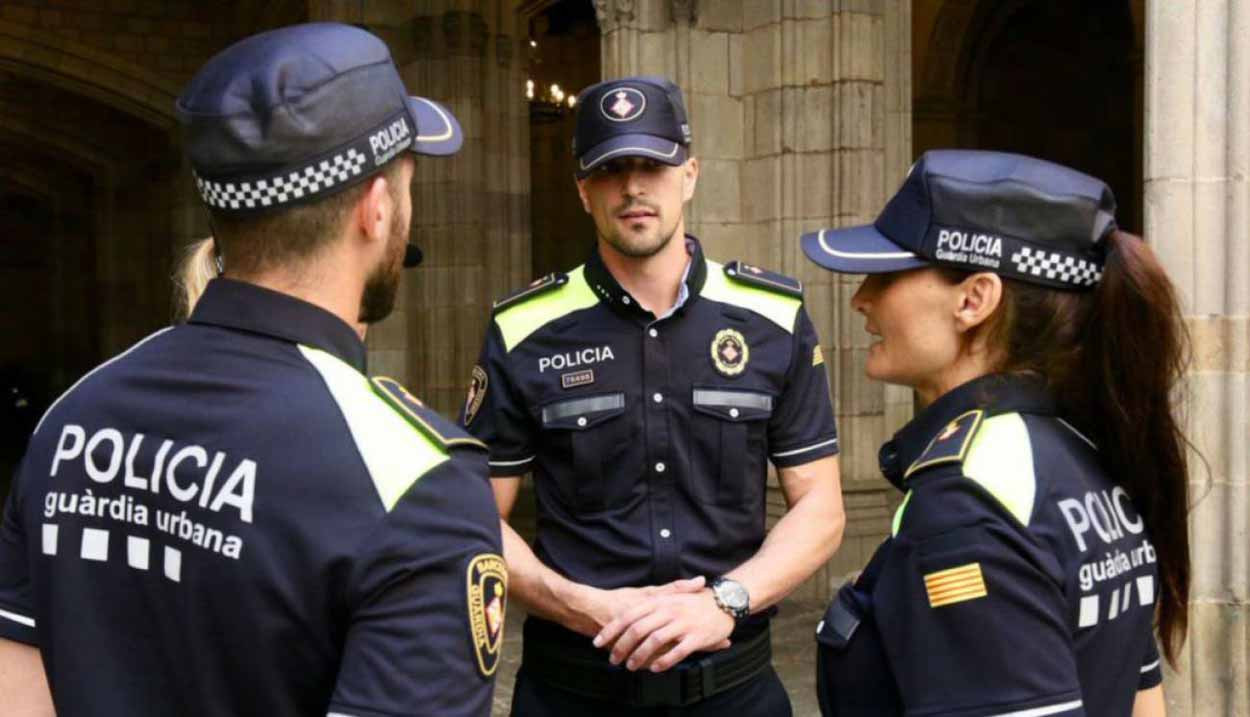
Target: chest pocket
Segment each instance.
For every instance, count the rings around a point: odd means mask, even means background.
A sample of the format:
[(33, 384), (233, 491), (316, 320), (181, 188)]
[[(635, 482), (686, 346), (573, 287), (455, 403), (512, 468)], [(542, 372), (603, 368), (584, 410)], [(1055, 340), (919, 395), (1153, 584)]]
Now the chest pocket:
[(616, 462), (625, 440), (622, 416), (626, 409), (625, 394), (618, 392), (570, 399), (548, 404), (541, 409), (540, 417), (544, 433), (549, 442), (548, 449), (555, 453), (555, 481), (566, 499), (577, 511), (596, 511), (606, 508), (609, 498), (616, 493), (608, 483), (613, 473), (607, 469)]
[(694, 439), (696, 450), (702, 453), (700, 463), (712, 467), (711, 475), (717, 476), (715, 481), (701, 480), (697, 469), (692, 472), (692, 491), (701, 501), (726, 506), (756, 505), (762, 498), (766, 474), (766, 443), (767, 421), (773, 411), (773, 397), (767, 393), (717, 388), (694, 388), (691, 402), (696, 413)]

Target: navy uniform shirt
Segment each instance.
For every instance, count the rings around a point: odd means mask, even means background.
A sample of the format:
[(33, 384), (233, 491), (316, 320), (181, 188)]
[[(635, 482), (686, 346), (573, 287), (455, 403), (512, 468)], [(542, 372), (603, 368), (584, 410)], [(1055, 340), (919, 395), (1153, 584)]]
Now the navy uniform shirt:
[(696, 239), (686, 238), (690, 260), (676, 309), (660, 319), (645, 310), (613, 279), (596, 252), (584, 266), (539, 281), (523, 292), (497, 303), (462, 418), (468, 429), (490, 446), (490, 468), (494, 477), (534, 473), (538, 507), (537, 556), (547, 565), (575, 581), (603, 588), (657, 584), (684, 577), (722, 575), (755, 554), (765, 536), (765, 485), (768, 460), (780, 467), (799, 465), (837, 453), (837, 438), (823, 360), (797, 281), (736, 262), (725, 266), (706, 260)]
[(820, 698), (825, 715), (992, 715), (1129, 716), (1137, 692), (1161, 683), (1158, 653), (1152, 630), (1158, 586), (1156, 553), (1129, 496), (1101, 469), (1097, 448), (1060, 417), (1041, 385), (1025, 379), (989, 376), (963, 385), (937, 400), (882, 448), (881, 461), (885, 476), (906, 491), (892, 533), (854, 584), (843, 587), (818, 629)]
[(297, 716), (488, 715), (506, 586), (497, 514), (489, 487), (484, 446), (424, 408), (392, 381), (364, 377), (365, 348), (350, 326), (318, 307), (252, 285), (218, 278), (211, 282), (188, 324), (159, 332), (87, 375), (51, 408), (34, 433), (0, 529), (0, 636), (37, 646), (42, 654), (59, 713), (77, 715), (232, 715)]

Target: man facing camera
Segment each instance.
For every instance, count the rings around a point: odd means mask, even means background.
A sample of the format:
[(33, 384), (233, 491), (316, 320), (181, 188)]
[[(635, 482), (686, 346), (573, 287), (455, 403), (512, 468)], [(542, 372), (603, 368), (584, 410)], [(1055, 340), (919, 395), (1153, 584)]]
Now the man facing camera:
[[(513, 593), (530, 611), (512, 710), (517, 716), (566, 715), (704, 714), (790, 715), (789, 699), (771, 665), (769, 622), (773, 606), (828, 559), (840, 542), (843, 520), (837, 459), (837, 437), (822, 355), (796, 280), (739, 262), (720, 264), (706, 259), (700, 241), (685, 233), (684, 204), (694, 196), (700, 165), (690, 152), (691, 132), (679, 88), (661, 77), (633, 77), (596, 84), (579, 95), (575, 143), (577, 191), (596, 228), (595, 246), (585, 265), (543, 278), (497, 303), (461, 418), (467, 429), (488, 444), (495, 497), (505, 518), (515, 503), (522, 474), (533, 473), (538, 503), (537, 540), (532, 550), (505, 522), (502, 528)], [(766, 478), (769, 461), (775, 465), (789, 510), (770, 532), (765, 531)]]

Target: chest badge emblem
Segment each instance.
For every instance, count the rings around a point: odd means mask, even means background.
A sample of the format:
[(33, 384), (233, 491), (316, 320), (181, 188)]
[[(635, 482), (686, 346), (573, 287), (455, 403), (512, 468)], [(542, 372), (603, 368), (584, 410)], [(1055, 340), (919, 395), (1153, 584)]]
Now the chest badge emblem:
[(717, 371), (724, 376), (733, 377), (740, 375), (748, 365), (750, 352), (749, 346), (741, 333), (733, 329), (721, 329), (715, 336), (711, 345), (711, 359)]

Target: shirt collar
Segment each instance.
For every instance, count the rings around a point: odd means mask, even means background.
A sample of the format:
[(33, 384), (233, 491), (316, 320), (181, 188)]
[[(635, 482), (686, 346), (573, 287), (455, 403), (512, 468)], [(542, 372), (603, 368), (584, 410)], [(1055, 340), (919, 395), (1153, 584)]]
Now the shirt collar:
[[(642, 319), (648, 322), (658, 320), (651, 312), (644, 309), (637, 302), (619, 283), (603, 263), (596, 243), (585, 266), (585, 275), (591, 287), (598, 296), (614, 310), (626, 316)], [(692, 297), (698, 296), (706, 279), (707, 269), (706, 260), (699, 241), (693, 235), (685, 234), (685, 241), (689, 259), (687, 264), (677, 302), (669, 313), (660, 318), (667, 318), (683, 309)]]
[(289, 295), (246, 282), (219, 277), (210, 281), (187, 323), (213, 325), (265, 335), (323, 350), (351, 365), (363, 374), (366, 370), (366, 349), (355, 330), (335, 315), (319, 307)]
[(879, 462), (882, 473), (896, 487), (903, 489), (903, 475), (928, 447), (932, 441), (950, 422), (969, 411), (980, 409), (992, 414), (1015, 412), (1050, 415), (1055, 413), (1054, 401), (1039, 379), (1009, 374), (989, 374), (969, 381), (944, 394), (918, 414), (880, 448)]

